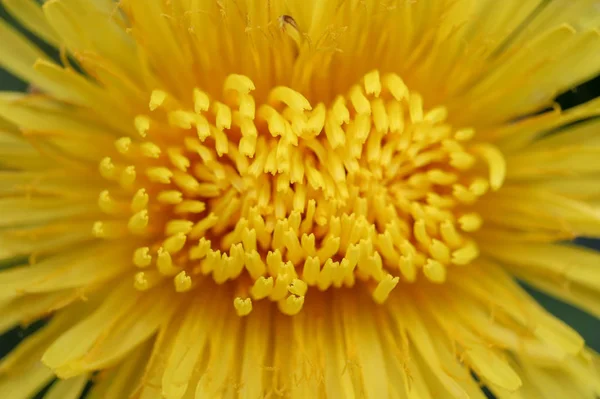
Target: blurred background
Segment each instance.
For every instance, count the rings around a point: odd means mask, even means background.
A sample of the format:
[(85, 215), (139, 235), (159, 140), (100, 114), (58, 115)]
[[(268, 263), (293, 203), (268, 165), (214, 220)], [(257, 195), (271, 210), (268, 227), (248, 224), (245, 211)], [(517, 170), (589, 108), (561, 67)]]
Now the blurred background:
[[(557, 316), (576, 329), (586, 340), (589, 346), (600, 352), (600, 321), (569, 305), (563, 303), (526, 287), (539, 302)], [(600, 76), (558, 97), (558, 101), (563, 108), (568, 108), (596, 97), (600, 96)], [(8, 352), (25, 336), (41, 326), (39, 322), (25, 328), (16, 328), (0, 336), (0, 359)], [(0, 91), (27, 91), (27, 84), (0, 68)], [(27, 34), (5, 11), (0, 1), (0, 18), (8, 21), (22, 31)], [(581, 239), (578, 243), (600, 250), (600, 240)], [(52, 50), (43, 43), (36, 41), (34, 37), (28, 35), (34, 41), (52, 55)]]

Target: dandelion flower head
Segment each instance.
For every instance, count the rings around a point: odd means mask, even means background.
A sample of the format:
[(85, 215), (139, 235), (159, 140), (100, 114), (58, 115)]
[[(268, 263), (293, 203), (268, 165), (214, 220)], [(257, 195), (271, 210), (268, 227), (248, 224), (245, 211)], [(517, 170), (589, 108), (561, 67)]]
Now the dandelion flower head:
[(596, 0), (119, 0), (3, 0), (4, 6), (22, 25), (58, 51), (53, 59), (2, 20), (0, 24), (0, 65), (32, 85), (32, 93), (0, 92), (0, 331), (43, 318), (48, 321), (0, 361), (0, 398), (28, 398), (51, 383), (45, 398), (77, 399), (85, 389), (87, 398), (397, 398), (402, 399), (485, 398), (483, 386), (499, 398), (594, 398), (600, 394), (599, 358), (574, 330), (547, 312), (525, 292), (518, 279), (600, 317), (600, 254), (569, 243), (576, 237), (600, 237), (600, 122), (600, 102), (596, 99), (564, 111), (554, 103), (555, 97), (600, 73), (600, 10)]

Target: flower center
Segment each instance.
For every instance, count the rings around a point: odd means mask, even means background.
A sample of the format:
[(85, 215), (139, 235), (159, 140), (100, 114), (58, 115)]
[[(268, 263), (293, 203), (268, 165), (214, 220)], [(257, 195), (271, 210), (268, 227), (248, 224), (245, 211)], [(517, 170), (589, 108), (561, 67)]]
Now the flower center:
[(480, 228), (483, 219), (469, 208), (490, 189), (499, 189), (504, 177), (504, 159), (491, 145), (473, 143), (473, 129), (453, 129), (446, 121), (446, 110), (442, 107), (424, 111), (420, 94), (410, 92), (399, 76), (373, 71), (330, 104), (311, 104), (301, 93), (282, 86), (271, 89), (264, 104), (257, 104), (252, 94), (255, 84), (243, 75), (230, 75), (224, 82), (221, 98), (214, 98), (196, 88), (189, 105), (158, 89), (151, 94), (149, 115), (139, 115), (134, 122), (140, 137), (122, 137), (115, 142), (115, 151), (100, 162), (100, 174), (115, 185), (100, 194), (99, 206), (110, 217), (95, 224), (93, 233), (100, 238), (134, 237), (133, 262), (140, 270), (135, 276), (135, 288), (145, 291), (170, 278), (176, 291), (185, 292), (209, 281), (218, 284), (231, 283), (234, 287), (234, 305), (239, 315), (249, 314), (253, 301), (266, 299), (277, 302), (281, 311), (287, 314), (299, 313), (309, 288), (321, 290), (360, 285), (369, 288), (375, 301), (382, 303), (399, 282), (413, 283), (421, 276), (434, 283), (444, 283), (449, 268), (467, 265), (478, 256), (478, 248), (468, 234)]

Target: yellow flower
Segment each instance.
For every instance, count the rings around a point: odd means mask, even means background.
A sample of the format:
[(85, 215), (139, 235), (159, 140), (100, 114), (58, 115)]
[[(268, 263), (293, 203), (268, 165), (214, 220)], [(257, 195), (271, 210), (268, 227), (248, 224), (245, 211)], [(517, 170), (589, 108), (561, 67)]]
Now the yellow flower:
[(600, 237), (600, 121), (600, 101), (595, 100), (564, 111), (552, 103), (555, 96), (600, 73), (600, 14), (597, 0), (120, 0), (47, 0), (42, 7), (34, 0), (3, 0), (3, 4), (21, 24), (61, 52), (58, 63), (2, 21), (0, 25), (0, 64), (35, 87), (35, 94), (0, 92), (0, 331), (49, 316), (48, 324), (26, 338), (0, 362), (0, 398), (28, 398), (57, 377), (46, 398), (76, 399), (91, 379), (89, 398), (394, 398), (407, 399), (484, 398), (482, 384), (499, 398), (593, 398), (600, 394), (599, 358), (575, 331), (545, 311), (517, 284), (516, 277), (600, 317), (600, 254), (567, 243), (577, 236)]

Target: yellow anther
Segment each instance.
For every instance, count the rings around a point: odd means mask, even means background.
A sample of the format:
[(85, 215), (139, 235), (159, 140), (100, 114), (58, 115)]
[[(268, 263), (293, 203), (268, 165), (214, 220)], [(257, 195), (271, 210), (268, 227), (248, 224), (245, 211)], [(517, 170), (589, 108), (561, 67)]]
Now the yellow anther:
[(340, 245), (340, 241), (341, 241), (340, 237), (333, 237), (329, 236), (323, 241), (322, 246), (317, 252), (317, 256), (321, 259), (327, 259), (332, 257), (338, 252)]
[(129, 188), (132, 187), (135, 182), (137, 175), (136, 171), (134, 166), (130, 165), (123, 169), (119, 178), (119, 182), (121, 186), (125, 188)]
[(465, 129), (460, 129), (455, 132), (454, 137), (456, 140), (461, 141), (466, 141), (471, 140), (474, 136), (475, 134), (475, 130), (471, 128), (463, 128)]
[(277, 301), (284, 298), (287, 294), (289, 285), (292, 279), (289, 274), (277, 274), (277, 275), (273, 289), (269, 297), (273, 301)]
[(189, 250), (189, 256), (191, 260), (198, 260), (204, 258), (208, 254), (211, 249), (211, 241), (206, 239), (203, 236), (199, 241), (198, 245), (194, 247)]
[(131, 138), (127, 137), (122, 137), (118, 139), (117, 139), (114, 144), (118, 152), (122, 154), (126, 154), (130, 152), (131, 148), (132, 142)]
[(134, 121), (134, 125), (136, 130), (141, 137), (146, 137), (148, 130), (150, 129), (151, 121), (149, 117), (143, 115), (139, 115), (135, 117)]
[(92, 229), (92, 233), (94, 237), (99, 238), (104, 238), (106, 233), (105, 234), (105, 230), (104, 223), (101, 221), (96, 221), (93, 225)]
[[(200, 115), (197, 115), (195, 119), (195, 123), (196, 131), (198, 137), (203, 143), (211, 134), (211, 126), (206, 118)], [(194, 122), (190, 122), (190, 127), (191, 125)]]
[(374, 70), (365, 75), (364, 80), (365, 89), (367, 94), (372, 94), (379, 98), (382, 88), (380, 79), (379, 70)]
[(194, 105), (194, 109), (196, 113), (200, 113), (208, 110), (210, 105), (210, 101), (208, 95), (204, 92), (199, 89), (195, 88), (193, 92)]
[(128, 222), (128, 228), (132, 233), (137, 234), (144, 233), (149, 223), (148, 211), (144, 209), (138, 212), (131, 217)]
[(112, 239), (117, 238), (123, 235), (124, 231), (123, 226), (119, 222), (115, 221), (96, 221), (92, 227), (92, 232), (93, 236), (97, 238)]
[(424, 119), (426, 121), (434, 124), (442, 122), (446, 119), (448, 115), (448, 111), (446, 107), (440, 106), (442, 107), (437, 107), (431, 110), (425, 114)]
[(329, 117), (325, 126), (325, 130), (326, 136), (332, 148), (332, 149), (336, 149), (345, 145), (345, 133), (341, 126), (337, 122), (333, 120), (335, 118)]
[(399, 281), (399, 277), (394, 277), (388, 273), (378, 284), (372, 294), (374, 300), (378, 303), (384, 303), (387, 299), (392, 290), (396, 287)]
[(152, 111), (156, 110), (159, 107), (164, 103), (168, 95), (167, 93), (161, 90), (153, 90), (151, 94), (151, 96), (149, 104), (149, 109)]
[(242, 240), (244, 248), (247, 252), (255, 251), (257, 248), (256, 243), (257, 245), (256, 238), (256, 231), (255, 229), (251, 229), (245, 228), (242, 233)]
[(458, 178), (458, 176), (452, 173), (446, 172), (442, 170), (438, 169), (432, 169), (427, 172), (427, 176), (432, 183), (440, 185), (450, 185), (456, 182)]
[(293, 110), (297, 112), (302, 112), (306, 110), (311, 110), (312, 108), (309, 101), (300, 93), (288, 87), (278, 86), (271, 90), (269, 94), (269, 103), (275, 105), (279, 103), (283, 103)]
[(339, 262), (335, 262), (330, 258), (328, 258), (319, 274), (317, 281), (317, 286), (319, 290), (323, 291), (327, 289), (332, 285), (333, 281), (333, 277), (337, 274), (337, 270), (339, 267)]
[(157, 197), (157, 201), (163, 204), (177, 205), (178, 204), (182, 203), (183, 199), (183, 195), (180, 191), (174, 190), (165, 190), (167, 191), (162, 191), (158, 193)]
[(202, 117), (194, 113), (187, 111), (181, 110), (177, 110), (168, 113), (168, 121), (171, 126), (177, 127), (182, 129), (187, 130), (191, 129)]
[(483, 223), (483, 220), (479, 214), (475, 213), (470, 213), (462, 216), (458, 219), (461, 229), (466, 232), (471, 232), (476, 231), (480, 228)]
[(147, 267), (151, 264), (152, 260), (152, 258), (149, 252), (150, 251), (148, 247), (140, 247), (142, 248), (138, 248), (134, 251), (133, 258), (133, 263), (138, 267), (143, 268)]
[(169, 276), (173, 276), (180, 272), (181, 269), (173, 264), (171, 254), (162, 247), (158, 249), (156, 265), (158, 270), (162, 275)]
[(241, 94), (239, 101), (240, 102), (239, 107), (239, 113), (243, 118), (254, 119), (256, 110), (255, 109), (255, 103), (254, 99), (251, 95), (245, 94)]
[(255, 250), (249, 251), (251, 252), (246, 252), (245, 257), (245, 262), (246, 268), (248, 272), (253, 279), (258, 279), (266, 273), (267, 268), (260, 256), (260, 254)]
[(426, 194), (427, 204), (437, 208), (453, 208), (456, 204), (456, 200), (449, 196), (441, 196), (433, 192), (431, 192)]
[(134, 275), (134, 288), (140, 291), (145, 291), (149, 289), (150, 288), (150, 284), (146, 276), (146, 272), (139, 272)]
[(201, 194), (200, 189), (201, 185), (192, 175), (188, 173), (184, 173), (180, 171), (175, 171), (173, 174), (173, 179), (175, 184), (181, 189), (185, 192), (191, 194)]
[(292, 262), (297, 263), (301, 261), (304, 254), (301, 247), (300, 242), (296, 233), (290, 228), (288, 231), (283, 234), (283, 245), (287, 248), (288, 252), (288, 257)]
[(136, 290), (142, 291), (146, 291), (160, 284), (164, 277), (161, 274), (154, 270), (148, 270), (139, 272), (134, 275), (134, 286)]
[(98, 200), (98, 205), (101, 210), (105, 213), (110, 214), (115, 214), (120, 211), (120, 207), (110, 195), (109, 190), (105, 190), (100, 193)]
[(156, 183), (169, 184), (173, 175), (173, 172), (167, 168), (163, 167), (153, 167), (146, 170), (146, 174), (151, 181)]
[(506, 176), (506, 162), (502, 153), (495, 147), (489, 144), (478, 144), (472, 148), (472, 151), (479, 155), (487, 162), (489, 169), (489, 173), (490, 185), (493, 191), (498, 190), (502, 185)]
[(179, 214), (186, 213), (199, 213), (203, 212), (206, 208), (206, 204), (204, 202), (195, 200), (185, 200), (177, 205), (174, 209), (175, 213)]
[(392, 95), (397, 101), (403, 100), (405, 98), (409, 96), (409, 91), (406, 85), (402, 79), (398, 75), (394, 74), (387, 74), (382, 78), (383, 84)]
[(452, 193), (455, 198), (462, 203), (467, 205), (471, 205), (476, 202), (477, 196), (471, 191), (464, 186), (460, 184), (455, 184), (452, 186), (453, 190)]
[(370, 102), (364, 94), (360, 86), (356, 85), (350, 89), (349, 95), (352, 105), (358, 114), (363, 114), (370, 115), (371, 109)]
[(149, 201), (149, 197), (145, 189), (141, 187), (134, 195), (131, 201), (130, 208), (133, 212), (138, 212), (143, 210), (147, 208)]
[(180, 271), (174, 278), (174, 282), (175, 290), (178, 292), (186, 292), (192, 289), (192, 281), (191, 277), (187, 275), (185, 271)]
[(281, 265), (283, 264), (281, 251), (278, 248), (273, 251), (269, 251), (267, 254), (266, 261), (269, 274), (276, 276), (280, 271)]
[(483, 178), (477, 178), (470, 184), (469, 189), (473, 194), (477, 196), (481, 196), (488, 192), (489, 186), (490, 186), (487, 180)]
[(231, 128), (232, 118), (231, 109), (227, 105), (217, 102), (213, 106), (214, 111), (215, 115), (215, 124), (218, 130), (227, 129)]
[(428, 234), (426, 228), (426, 224), (424, 220), (422, 219), (418, 219), (414, 224), (413, 230), (416, 240), (427, 247), (431, 244), (431, 239)]
[(423, 272), (427, 279), (435, 283), (443, 283), (446, 279), (446, 267), (441, 263), (437, 261), (429, 258), (423, 267)]
[(320, 261), (318, 257), (309, 256), (305, 261), (303, 271), (303, 280), (309, 285), (316, 285), (317, 283), (320, 271)]
[(389, 124), (389, 128), (392, 133), (401, 133), (404, 128), (404, 113), (401, 104), (395, 101), (387, 103), (386, 111), (388, 116)]
[(388, 117), (383, 100), (381, 99), (376, 99), (371, 102), (372, 113), (373, 119), (377, 132), (384, 134), (386, 134), (389, 128), (389, 121)]
[(443, 239), (446, 244), (451, 248), (455, 248), (459, 247), (462, 243), (462, 239), (456, 230), (454, 225), (451, 221), (447, 220), (442, 222), (440, 226), (440, 232)]
[(442, 148), (449, 152), (460, 152), (465, 151), (464, 146), (457, 141), (452, 139), (446, 139), (442, 141)]
[(293, 294), (301, 297), (305, 295), (307, 291), (307, 284), (305, 281), (298, 279), (293, 279), (288, 288), (288, 291)]
[(151, 142), (145, 142), (140, 145), (140, 150), (142, 154), (146, 157), (156, 159), (160, 157), (161, 151), (160, 147), (157, 145)]
[(287, 122), (284, 117), (279, 114), (277, 110), (272, 107), (268, 105), (262, 105), (258, 111), (258, 117), (263, 120), (267, 122), (268, 126), (268, 130), (270, 134), (274, 137), (283, 136), (285, 132)]
[(252, 310), (252, 300), (249, 298), (244, 299), (240, 297), (236, 297), (233, 302), (237, 315), (241, 317), (243, 316), (247, 316)]
[(477, 246), (473, 241), (469, 241), (461, 248), (457, 250), (452, 253), (452, 263), (459, 265), (466, 265), (470, 263), (474, 260), (479, 256), (479, 250)]
[(190, 160), (179, 152), (178, 150), (174, 149), (170, 149), (167, 151), (169, 159), (174, 166), (178, 169), (184, 172), (190, 167)]
[(99, 171), (102, 177), (108, 180), (112, 180), (115, 179), (116, 175), (116, 168), (112, 161), (110, 157), (106, 157), (101, 160), (101, 161), (99, 165)]
[(217, 129), (213, 129), (212, 132), (214, 137), (215, 143), (215, 148), (218, 156), (220, 157), (224, 155), (229, 153), (229, 142), (226, 134), (221, 130)]
[[(350, 122), (350, 113), (346, 105), (346, 100), (343, 96), (338, 96), (334, 101), (331, 111), (331, 113), (335, 118), (336, 122), (339, 124), (346, 123), (346, 124)], [(321, 109), (325, 111), (324, 107), (321, 107), (320, 103), (315, 109), (314, 113)]]
[(429, 246), (429, 251), (432, 257), (436, 260), (444, 264), (448, 264), (450, 261), (450, 251), (448, 247), (443, 243), (437, 239), (433, 239), (430, 248)]
[(194, 225), (190, 233), (191, 237), (195, 238), (199, 238), (204, 235), (207, 231), (216, 225), (219, 219), (219, 217), (213, 213), (210, 213), (209, 215), (198, 222)]
[(203, 274), (207, 275), (213, 272), (219, 265), (222, 259), (220, 250), (212, 251), (214, 250), (209, 250), (204, 260), (201, 264), (201, 268), (200, 269)]
[(278, 302), (278, 306), (281, 312), (287, 315), (294, 315), (299, 313), (303, 306), (304, 302), (304, 297), (300, 297), (293, 295), (289, 295), (285, 300), (281, 300)]
[(185, 245), (187, 238), (185, 234), (181, 232), (167, 238), (163, 243), (163, 248), (168, 252), (172, 254), (177, 253), (182, 250)]
[(228, 91), (231, 90), (241, 94), (247, 94), (251, 91), (255, 90), (255, 86), (251, 79), (243, 75), (237, 74), (229, 74), (225, 80), (224, 85), (224, 91)]
[(193, 226), (193, 222), (188, 220), (180, 220), (174, 219), (176, 220), (171, 220), (166, 224), (165, 229), (165, 234), (169, 236), (175, 235), (180, 233), (185, 234), (189, 234), (192, 230)]
[[(309, 138), (308, 135), (315, 136), (319, 135), (323, 129), (327, 115), (327, 111), (325, 106), (323, 103), (319, 103), (313, 110), (309, 118), (306, 123), (304, 131), (304, 135), (301, 137)], [(333, 111), (333, 116), (338, 117), (338, 124), (344, 122), (348, 123), (348, 118), (344, 118), (344, 116), (339, 114), (340, 110), (336, 111)]]
[(400, 271), (402, 275), (406, 280), (413, 283), (416, 279), (417, 272), (412, 256), (401, 256), (400, 261), (398, 266)]
[(260, 276), (255, 282), (252, 287), (250, 291), (251, 295), (257, 300), (259, 300), (267, 297), (271, 294), (273, 289), (274, 283), (273, 277), (266, 277)]
[(412, 123), (417, 123), (423, 121), (423, 100), (420, 94), (416, 93), (411, 93), (409, 100), (409, 112)]

